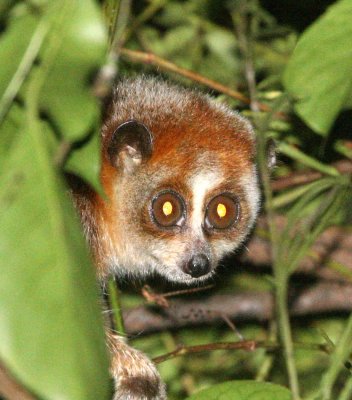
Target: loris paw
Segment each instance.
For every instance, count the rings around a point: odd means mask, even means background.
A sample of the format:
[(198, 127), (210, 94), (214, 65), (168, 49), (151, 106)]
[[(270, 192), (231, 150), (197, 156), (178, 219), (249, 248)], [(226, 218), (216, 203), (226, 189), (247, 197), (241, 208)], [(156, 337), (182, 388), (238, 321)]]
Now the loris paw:
[(114, 400), (166, 400), (166, 396), (165, 385), (163, 384), (158, 376), (154, 378), (143, 376), (132, 376), (128, 377), (125, 377), (119, 380), (114, 398)]
[(115, 336), (115, 342), (113, 348), (111, 370), (113, 376), (115, 380), (116, 390), (113, 400), (163, 400), (167, 399), (165, 385), (162, 381), (158, 372), (155, 366), (149, 358), (139, 351), (123, 343), (120, 338)]

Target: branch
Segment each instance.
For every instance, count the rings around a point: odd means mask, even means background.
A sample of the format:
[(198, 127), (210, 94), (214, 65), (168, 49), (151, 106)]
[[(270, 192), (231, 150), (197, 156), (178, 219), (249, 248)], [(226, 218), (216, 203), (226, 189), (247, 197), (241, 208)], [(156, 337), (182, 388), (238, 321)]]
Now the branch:
[[(269, 351), (280, 350), (282, 346), (276, 342), (272, 342), (249, 340), (248, 341), (242, 340), (243, 341), (231, 342), (214, 342), (200, 345), (188, 346), (180, 345), (173, 351), (157, 357), (153, 358), (153, 362), (157, 364), (176, 357), (184, 355), (217, 350), (231, 350), (254, 351), (259, 348), (263, 348)], [(331, 352), (329, 345), (320, 343), (307, 343), (295, 342), (294, 345), (298, 348), (320, 351), (330, 355)]]
[[(152, 65), (169, 72), (172, 72), (185, 77), (208, 87), (226, 95), (242, 102), (246, 104), (250, 104), (250, 99), (239, 92), (225, 86), (220, 83), (205, 77), (193, 71), (183, 68), (152, 53), (138, 51), (125, 48), (121, 48), (120, 52), (121, 56), (127, 58), (129, 61), (134, 62)], [(269, 111), (272, 109), (265, 104), (259, 102), (259, 107), (260, 111)], [(276, 113), (282, 116), (284, 114)]]
[(28, 392), (10, 375), (8, 371), (2, 363), (0, 363), (0, 395), (4, 397), (5, 399), (10, 400), (35, 400), (35, 398)]
[[(224, 322), (223, 314), (234, 321), (254, 320), (259, 321), (266, 321), (274, 318), (274, 306), (272, 294), (268, 292), (249, 292), (225, 295), (215, 295), (205, 299), (195, 300), (172, 300), (169, 308), (141, 306), (124, 311), (124, 318), (126, 330), (130, 335), (139, 335), (169, 329), (176, 329), (182, 327)], [(347, 312), (352, 311), (352, 285), (344, 285), (328, 283), (321, 283), (296, 293), (290, 293), (290, 316), (303, 316), (340, 311)]]
[[(254, 351), (256, 348), (263, 347), (262, 343), (251, 340), (246, 341), (242, 341), (234, 342), (223, 342), (203, 344), (204, 345), (185, 346), (181, 345), (171, 352), (154, 358), (153, 362), (157, 364), (176, 357), (183, 355), (204, 352), (218, 350), (237, 350)], [(265, 348), (275, 348), (275, 345), (266, 344)]]

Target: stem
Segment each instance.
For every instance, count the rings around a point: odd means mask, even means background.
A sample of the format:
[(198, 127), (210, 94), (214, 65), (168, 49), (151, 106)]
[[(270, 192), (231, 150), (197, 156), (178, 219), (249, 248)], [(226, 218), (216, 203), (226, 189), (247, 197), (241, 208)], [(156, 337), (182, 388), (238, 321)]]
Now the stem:
[[(199, 353), (208, 351), (221, 350), (241, 350), (252, 351), (256, 349), (257, 342), (253, 341), (240, 341), (238, 342), (228, 342), (210, 343), (201, 345), (189, 346), (179, 346), (176, 350), (157, 357), (153, 359), (153, 362), (157, 364), (176, 357), (188, 354)], [(268, 343), (267, 346), (271, 346)]]
[(24, 81), (29, 73), (34, 62), (39, 53), (50, 26), (46, 18), (43, 18), (39, 23), (19, 64), (17, 69), (0, 100), (0, 126), (3, 121), (12, 103), (20, 89)]
[(128, 24), (131, 10), (131, 6), (132, 0), (120, 0), (119, 3), (118, 10), (111, 34), (110, 50), (113, 54), (115, 48), (116, 49), (120, 48), (123, 42), (123, 36)]
[(287, 371), (291, 390), (292, 392), (293, 400), (299, 400), (300, 398), (297, 372), (294, 360), (291, 328), (290, 326), (289, 311), (287, 305), (287, 294), (289, 278), (289, 272), (285, 270), (284, 271), (285, 265), (279, 263), (279, 237), (274, 220), (273, 205), (273, 198), (266, 164), (265, 162), (262, 181), (266, 200), (265, 205), (265, 209), (267, 214), (272, 251), (273, 269), (276, 286), (275, 294), (276, 300), (276, 305), (278, 317), (278, 328), (281, 340), (283, 344)]
[(120, 294), (117, 283), (114, 277), (113, 277), (111, 278), (110, 278), (108, 283), (109, 301), (111, 309), (112, 309), (113, 315), (114, 328), (118, 331), (119, 334), (124, 336), (125, 334), (125, 329), (122, 315), (122, 311), (120, 299)]
[(325, 374), (322, 380), (321, 387), (322, 396), (322, 400), (330, 400), (333, 387), (334, 384), (342, 367), (344, 362), (348, 357), (351, 351), (352, 335), (352, 315), (348, 319), (347, 325), (332, 355), (331, 363), (329, 368)]
[(259, 104), (257, 98), (256, 81), (252, 50), (247, 35), (248, 22), (245, 16), (247, 6), (246, 2), (242, 1), (241, 2), (237, 10), (232, 14), (233, 22), (236, 31), (236, 35), (238, 40), (238, 46), (241, 53), (244, 59), (244, 72), (247, 84), (250, 100), (250, 106), (251, 110), (255, 113), (259, 112), (260, 110)]
[[(274, 221), (273, 202), (273, 198), (270, 183), (267, 164), (263, 160), (265, 152), (261, 151), (262, 159), (261, 165), (262, 181), (266, 200), (265, 205), (267, 216), (271, 244), (274, 276), (276, 284), (276, 292), (275, 290), (277, 312), (278, 316), (278, 327), (282, 343), (283, 343), (287, 371), (293, 398), (293, 400), (297, 400), (300, 398), (298, 380), (296, 368), (293, 355), (293, 347), (289, 316), (289, 311), (287, 305), (287, 294), (289, 277), (288, 272), (283, 270), (284, 265), (279, 264), (279, 239), (277, 229)], [(261, 143), (265, 140), (262, 136), (261, 138)], [(261, 147), (266, 147), (261, 144)]]
[(249, 24), (246, 18), (246, 13), (248, 9), (248, 2), (242, 1), (236, 11), (232, 13), (233, 21), (239, 45), (239, 49), (244, 59), (245, 75), (250, 96), (250, 107), (253, 112), (254, 120), (255, 124), (258, 129), (258, 142), (259, 164), (265, 198), (265, 209), (267, 214), (272, 251), (273, 267), (276, 286), (276, 304), (278, 316), (278, 325), (280, 337), (283, 343), (286, 365), (290, 386), (294, 400), (300, 399), (297, 373), (293, 355), (293, 347), (287, 302), (287, 290), (289, 275), (289, 271), (284, 269), (284, 265), (279, 264), (279, 239), (274, 221), (273, 202), (273, 197), (270, 182), (270, 173), (267, 161), (267, 139), (265, 134), (271, 115), (267, 115), (266, 123), (262, 122), (259, 117), (260, 105), (257, 100), (257, 96), (255, 70), (253, 59), (250, 32), (247, 32)]
[(352, 376), (350, 376), (347, 380), (347, 381), (339, 396), (337, 400), (347, 400), (351, 399), (352, 395)]
[[(154, 358), (153, 362), (157, 364), (161, 363), (170, 359), (185, 355), (219, 350), (238, 350), (249, 351), (251, 352), (261, 348), (270, 351), (282, 350), (279, 342), (265, 341), (245, 340), (241, 340), (236, 342), (213, 342), (200, 345), (188, 346), (181, 345), (173, 351)], [(314, 351), (321, 351), (329, 354), (329, 351), (326, 345), (311, 343), (304, 343), (298, 342), (294, 344), (297, 348)]]
[(108, 52), (105, 64), (100, 69), (93, 86), (93, 92), (96, 97), (103, 99), (111, 93), (111, 87), (118, 73), (118, 64), (120, 53), (115, 49), (119, 49), (122, 46), (124, 33), (129, 22), (131, 9), (132, 0), (113, 0), (106, 3), (105, 13), (109, 24), (109, 41)]
[[(274, 363), (274, 358), (273, 354), (270, 353), (269, 354), (267, 350), (265, 356), (264, 354), (264, 359), (256, 375), (255, 380), (258, 381), (266, 381), (269, 375)], [(273, 321), (270, 321), (269, 329), (269, 333), (268, 340), (271, 341), (275, 341), (277, 337), (277, 325), (275, 320), (271, 320)]]
[(291, 330), (288, 310), (287, 305), (287, 299), (288, 277), (280, 284), (276, 275), (277, 287), (276, 294), (279, 329), (280, 333), (281, 340), (283, 344), (286, 364), (289, 379), (290, 387), (292, 392), (293, 400), (300, 399), (299, 390), (298, 378), (294, 360), (294, 356), (292, 336)]

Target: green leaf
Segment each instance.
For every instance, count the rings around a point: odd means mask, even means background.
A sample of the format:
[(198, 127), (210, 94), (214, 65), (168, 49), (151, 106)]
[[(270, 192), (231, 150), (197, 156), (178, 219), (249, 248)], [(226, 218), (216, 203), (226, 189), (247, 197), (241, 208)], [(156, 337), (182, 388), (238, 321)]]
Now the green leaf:
[(253, 381), (231, 381), (216, 385), (213, 386), (208, 389), (203, 390), (187, 398), (189, 400), (267, 400), (291, 400), (291, 394), (286, 388), (276, 385), (270, 383)]
[(181, 3), (175, 2), (171, 2), (169, 1), (162, 11), (160, 15), (156, 19), (158, 23), (169, 29), (171, 29), (176, 26), (184, 24), (189, 22), (190, 17), (194, 14), (194, 5), (190, 2)]
[(315, 131), (325, 136), (328, 132), (341, 109), (345, 106), (351, 94), (352, 84), (352, 25), (351, 21), (352, 7), (352, 0), (341, 0), (329, 8), (327, 12), (303, 33), (300, 39), (284, 74), (284, 84), (286, 88), (296, 99), (295, 110), (304, 121)]
[(193, 42), (196, 35), (196, 25), (182, 25), (175, 28), (171, 29), (164, 35), (160, 44), (160, 53), (165, 57), (175, 54), (182, 53), (187, 49), (189, 49), (190, 44)]
[(65, 165), (65, 170), (86, 179), (97, 191), (101, 191), (100, 174), (100, 135), (98, 132), (94, 132), (89, 139), (88, 143), (86, 143), (81, 147), (72, 151)]
[[(24, 111), (18, 104), (14, 103), (9, 111), (7, 117), (4, 121), (0, 126), (0, 160), (4, 160), (7, 156), (12, 146), (21, 132), (19, 131), (22, 129), (24, 116)], [(3, 167), (3, 163), (1, 163), (0, 174)]]
[(352, 316), (351, 314), (343, 330), (343, 332), (339, 339), (334, 351), (331, 357), (330, 364), (329, 368), (324, 374), (322, 378), (320, 388), (320, 392), (321, 396), (318, 397), (324, 400), (328, 400), (334, 397), (333, 394), (333, 388), (336, 381), (341, 371), (344, 367), (344, 363), (348, 360), (349, 355), (352, 349)]
[(0, 37), (0, 60), (7, 60), (1, 63), (0, 74), (0, 100), (6, 89), (15, 72), (16, 72), (33, 34), (36, 28), (38, 21), (37, 17), (28, 13), (24, 13), (19, 16), (11, 20), (7, 29)]
[(22, 127), (21, 134), (12, 145), (0, 171), (0, 255), (1, 278), (0, 283), (0, 356), (15, 377), (32, 391), (47, 400), (92, 400), (109, 398), (109, 387), (108, 364), (104, 342), (103, 325), (93, 267), (74, 211), (65, 186), (53, 168), (46, 140), (38, 120), (34, 122), (28, 118)]
[(274, 197), (273, 202), (273, 208), (278, 208), (286, 206), (296, 200), (301, 198), (304, 194), (308, 192), (312, 186), (314, 186), (315, 182), (311, 182), (313, 183), (304, 184), (300, 186), (296, 187)]
[(42, 55), (43, 67), (49, 70), (42, 92), (40, 107), (51, 117), (65, 139), (72, 141), (80, 140), (86, 136), (99, 116), (99, 104), (92, 94), (89, 82), (93, 72), (98, 69), (103, 61), (106, 50), (107, 38), (102, 17), (95, 2), (90, 0), (67, 1), (54, 3), (50, 11), (57, 19), (46, 48)]
[[(50, 26), (47, 20), (43, 18), (37, 25), (33, 33), (30, 37), (29, 43), (22, 50), (23, 43), (19, 42), (19, 47), (20, 51), (15, 59), (14, 70), (9, 72), (9, 78), (5, 72), (2, 83), (5, 88), (0, 99), (0, 124), (2, 123), (5, 116), (19, 92), (28, 75), (31, 70), (40, 50)], [(10, 39), (10, 51), (18, 46), (17, 41), (12, 38), (12, 42)], [(8, 37), (6, 37), (2, 47), (2, 52), (6, 52), (6, 42), (8, 45)], [(28, 17), (28, 21), (34, 21), (34, 17), (25, 15)], [(18, 32), (22, 32), (22, 26), (19, 26)]]
[(304, 153), (296, 147), (295, 147), (284, 142), (280, 142), (278, 145), (278, 152), (282, 153), (291, 158), (299, 162), (324, 174), (336, 177), (340, 175), (338, 171), (333, 167), (329, 165), (324, 164)]
[[(200, 72), (209, 77), (230, 86), (235, 84), (240, 70), (240, 66), (236, 54), (236, 39), (234, 34), (230, 31), (213, 26), (210, 26), (204, 37), (204, 39), (207, 51), (206, 50), (207, 56), (203, 58), (200, 67)], [(221, 64), (221, 68), (217, 67)]]
[(347, 158), (352, 159), (352, 150), (347, 141), (341, 140), (336, 140), (336, 142), (334, 144), (334, 150), (339, 153), (343, 156)]

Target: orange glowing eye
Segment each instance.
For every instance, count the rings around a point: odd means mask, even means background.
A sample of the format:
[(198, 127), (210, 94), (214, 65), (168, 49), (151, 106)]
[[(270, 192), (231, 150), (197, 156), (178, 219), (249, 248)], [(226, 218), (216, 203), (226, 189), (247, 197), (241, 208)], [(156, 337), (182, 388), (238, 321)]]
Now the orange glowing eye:
[(214, 197), (208, 204), (206, 208), (205, 219), (204, 224), (207, 229), (228, 229), (232, 227), (238, 220), (240, 216), (240, 205), (238, 199), (230, 193), (225, 193)]
[(217, 213), (220, 218), (222, 218), (226, 216), (227, 210), (225, 205), (221, 203), (220, 202), (217, 206)]
[(151, 212), (152, 220), (158, 225), (164, 228), (171, 228), (177, 226), (181, 226), (185, 219), (185, 208), (183, 200), (176, 192), (170, 191), (164, 191), (160, 193), (153, 199), (151, 207)]

